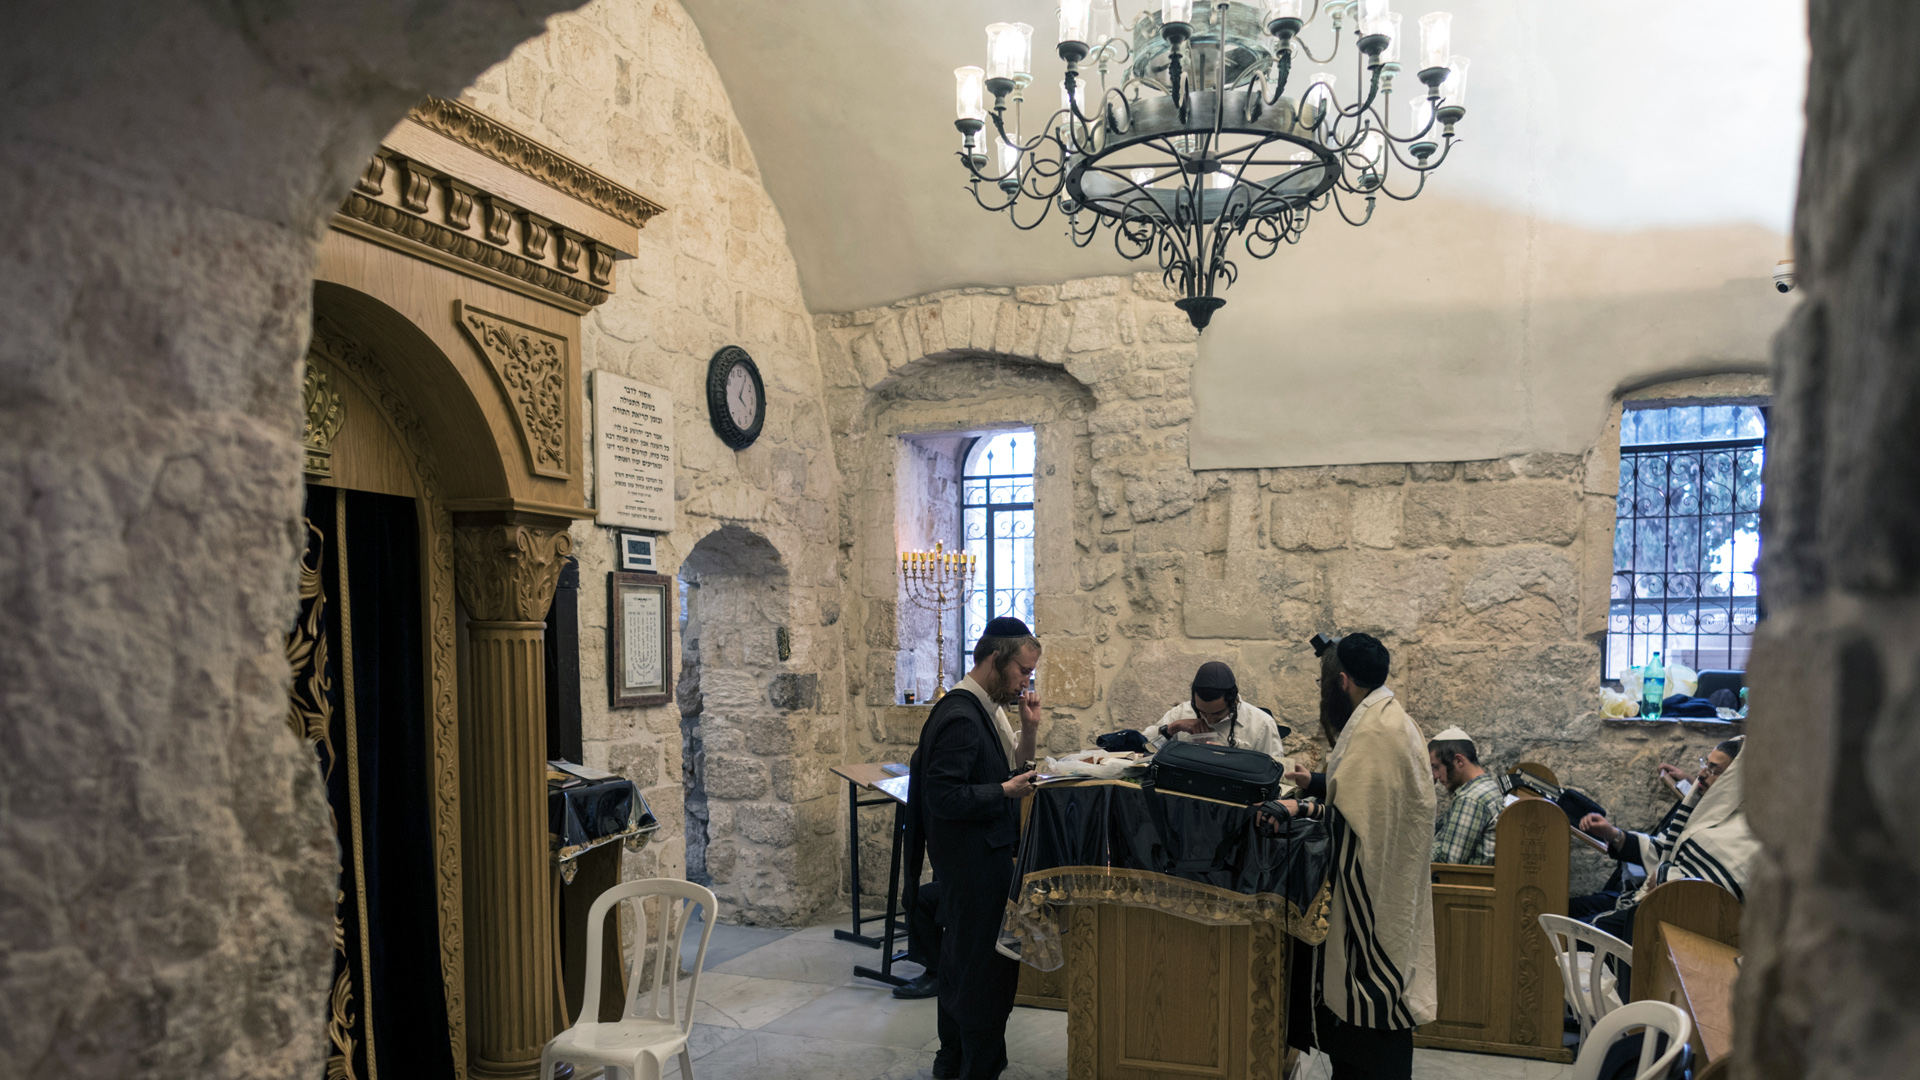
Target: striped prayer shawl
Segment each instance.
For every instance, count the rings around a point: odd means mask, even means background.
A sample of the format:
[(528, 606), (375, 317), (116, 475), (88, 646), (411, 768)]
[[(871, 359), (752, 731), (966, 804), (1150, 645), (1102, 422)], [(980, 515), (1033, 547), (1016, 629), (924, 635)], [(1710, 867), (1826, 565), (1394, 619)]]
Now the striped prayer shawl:
[(1709, 881), (1726, 889), (1743, 903), (1748, 869), (1760, 845), (1749, 828), (1744, 812), (1740, 761), (1738, 757), (1709, 789), (1695, 788), (1659, 834), (1628, 833), (1619, 857), (1638, 861), (1647, 869), (1647, 881), (1639, 891), (1621, 897), (1616, 910), (1627, 910), (1638, 904), (1653, 888), (1669, 880), (1694, 879)]
[(1334, 864), (1328, 939), (1315, 960), (1319, 1000), (1345, 1022), (1371, 1029), (1407, 1029), (1435, 1019), (1437, 1003), (1429, 861), (1435, 802), (1423, 737), (1389, 690), (1382, 687), (1364, 700), (1343, 730), (1329, 759), (1326, 813)]

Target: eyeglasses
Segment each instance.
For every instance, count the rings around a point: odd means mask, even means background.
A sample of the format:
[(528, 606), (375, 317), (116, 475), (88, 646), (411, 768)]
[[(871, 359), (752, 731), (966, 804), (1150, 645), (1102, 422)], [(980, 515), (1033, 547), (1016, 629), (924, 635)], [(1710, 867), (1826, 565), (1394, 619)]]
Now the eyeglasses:
[(1716, 777), (1724, 775), (1726, 767), (1712, 762), (1705, 757), (1697, 758), (1699, 767), (1704, 771)]

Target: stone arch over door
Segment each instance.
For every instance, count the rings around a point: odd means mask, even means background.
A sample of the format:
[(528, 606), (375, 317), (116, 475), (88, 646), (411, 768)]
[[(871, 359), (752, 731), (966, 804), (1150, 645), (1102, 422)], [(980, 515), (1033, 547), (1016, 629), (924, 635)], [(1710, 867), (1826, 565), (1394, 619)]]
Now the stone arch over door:
[(680, 695), (688, 817), (689, 875), (703, 874), (721, 902), (724, 919), (752, 924), (788, 924), (814, 913), (833, 887), (830, 800), (817, 794), (811, 773), (821, 769), (814, 746), (835, 718), (820, 716), (817, 675), (791, 673), (791, 576), (785, 558), (766, 537), (738, 525), (725, 525), (697, 541), (678, 569), (687, 599)]

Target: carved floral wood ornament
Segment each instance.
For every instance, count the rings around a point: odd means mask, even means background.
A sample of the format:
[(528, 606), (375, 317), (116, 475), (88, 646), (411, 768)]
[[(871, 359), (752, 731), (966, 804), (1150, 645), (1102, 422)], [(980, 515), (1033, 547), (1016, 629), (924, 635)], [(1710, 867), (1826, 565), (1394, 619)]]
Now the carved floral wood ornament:
[(563, 479), (570, 477), (566, 452), (570, 420), (565, 339), (508, 319), (455, 302), (455, 319), (486, 359), (502, 393), (507, 397), (528, 462), (528, 469), (538, 475)]
[(344, 423), (344, 411), (341, 397), (334, 391), (326, 373), (309, 364), (303, 379), (303, 470), (310, 476), (323, 479), (332, 477), (331, 445)]

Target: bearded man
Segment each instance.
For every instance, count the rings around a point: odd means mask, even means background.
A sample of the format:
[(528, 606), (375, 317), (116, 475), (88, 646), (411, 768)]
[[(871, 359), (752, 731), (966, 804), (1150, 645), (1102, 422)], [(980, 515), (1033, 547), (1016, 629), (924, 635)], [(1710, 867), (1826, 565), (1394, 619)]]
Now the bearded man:
[(1315, 641), (1321, 660), (1321, 724), (1332, 746), (1326, 773), (1290, 772), (1287, 777), (1305, 790), (1306, 798), (1280, 804), (1292, 814), (1321, 818), (1327, 823), (1332, 849), (1330, 930), (1322, 946), (1294, 945), (1288, 1042), (1301, 1050), (1317, 1048), (1331, 1059), (1333, 1080), (1410, 1080), (1413, 1029), (1438, 1015), (1429, 865), (1435, 805), (1423, 735), (1385, 684), (1391, 659), (1387, 649), (1373, 636), (1356, 632), (1333, 642)]
[[(932, 708), (911, 763), (908, 811), (908, 909), (916, 906), (922, 850), (931, 861), (942, 889), (937, 920), (943, 927), (938, 968), (938, 1030), (941, 1046), (934, 1061), (933, 1077), (991, 1080), (1006, 1067), (1005, 1028), (1017, 987), (1018, 964), (995, 949), (1013, 879), (1019, 834), (1019, 801), (1033, 792), (1031, 764), (1040, 715), (1038, 697), (1027, 689), (1042, 648), (1022, 620), (1001, 616), (990, 621), (973, 651), (974, 668)], [(1017, 741), (1002, 706), (1018, 701), (1021, 725)]]

